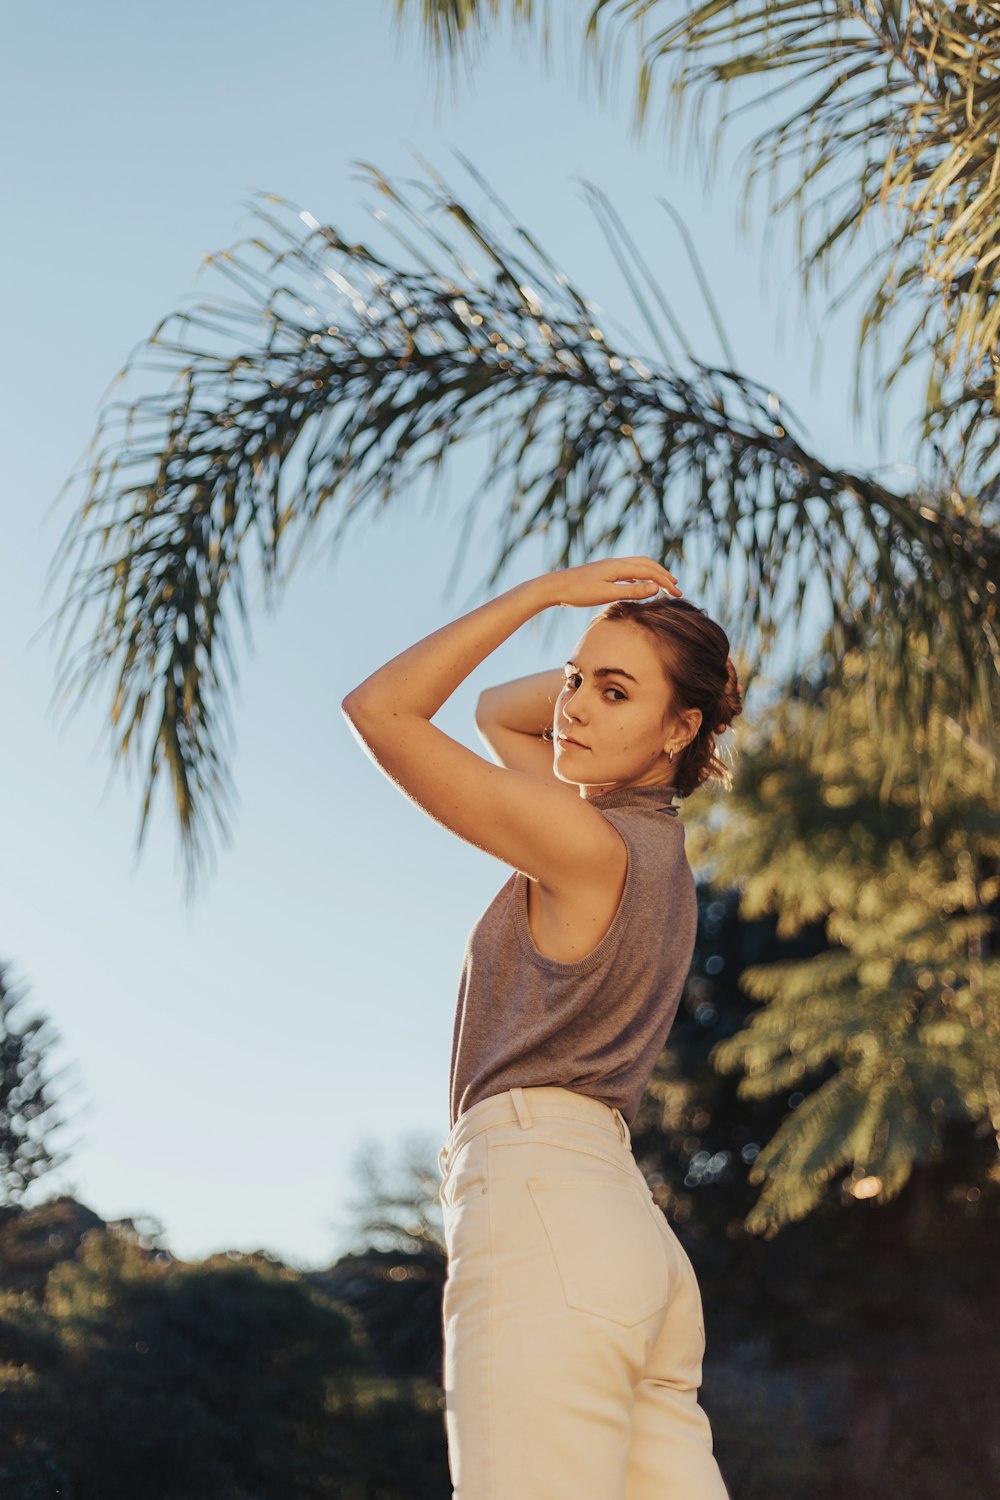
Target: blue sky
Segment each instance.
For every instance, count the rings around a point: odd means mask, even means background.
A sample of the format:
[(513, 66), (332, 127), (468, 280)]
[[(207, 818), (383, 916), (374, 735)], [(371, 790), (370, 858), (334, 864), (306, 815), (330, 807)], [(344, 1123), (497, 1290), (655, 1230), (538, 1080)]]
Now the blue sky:
[[(806, 306), (798, 290), (791, 218), (764, 240), (765, 195), (740, 234), (738, 153), (767, 117), (751, 111), (732, 129), (714, 177), (688, 145), (632, 136), (627, 47), (617, 89), (603, 103), (581, 77), (576, 26), (564, 42), (568, 4), (557, 4), (552, 64), (505, 28), (455, 93), (412, 28), (397, 34), (390, 3), (173, 4), (168, 11), (104, 1), (93, 7), (21, 7), (4, 14), (3, 138), (19, 142), (4, 164), (5, 450), (0, 611), (4, 836), (0, 850), (0, 956), (29, 1013), (43, 1012), (60, 1034), (51, 1058), (69, 1127), (52, 1141), (72, 1153), (25, 1201), (71, 1190), (105, 1217), (155, 1215), (174, 1254), (194, 1260), (221, 1248), (268, 1249), (297, 1265), (324, 1265), (350, 1245), (359, 1153), (378, 1151), (388, 1169), (405, 1147), (434, 1155), (447, 1130), (447, 1083), (454, 1001), (467, 931), (510, 871), (457, 839), (402, 797), (359, 748), (339, 710), (344, 693), (405, 647), (480, 603), (503, 492), (485, 494), (461, 575), (447, 594), (463, 509), (483, 486), (481, 444), (454, 457), (441, 492), (422, 483), (350, 531), (332, 556), (321, 528), (276, 608), (267, 612), (251, 567), (252, 645), (232, 616), (240, 679), (230, 707), (235, 730), (233, 838), (188, 910), (166, 782), (159, 787), (142, 857), (132, 859), (141, 801), (139, 774), (111, 766), (108, 682), (69, 716), (52, 703), (62, 631), (41, 631), (68, 589), (67, 569), (45, 590), (51, 562), (83, 485), (56, 494), (81, 463), (104, 404), (156, 387), (147, 374), (107, 393), (110, 381), (166, 313), (237, 289), (201, 259), (259, 228), (248, 206), (255, 191), (273, 192), (385, 251), (355, 159), (371, 161), (391, 178), (422, 178), (414, 148), (499, 229), (494, 213), (452, 154), (462, 150), (574, 281), (648, 355), (656, 354), (579, 182), (584, 177), (607, 191), (661, 282), (697, 353), (720, 360), (712, 324), (676, 231), (655, 196), (669, 198), (692, 234), (741, 368), (793, 401), (824, 458), (861, 467), (909, 461), (920, 375), (899, 382), (883, 448), (848, 412), (859, 300), (830, 320), (822, 292)], [(484, 755), (472, 718), (482, 687), (563, 662), (592, 612), (551, 611), (529, 623), (467, 679), (435, 721)], [(501, 588), (548, 569), (541, 538), (510, 560)], [(697, 600), (724, 622), (723, 578)], [(823, 358), (814, 372), (815, 327), (824, 326)]]

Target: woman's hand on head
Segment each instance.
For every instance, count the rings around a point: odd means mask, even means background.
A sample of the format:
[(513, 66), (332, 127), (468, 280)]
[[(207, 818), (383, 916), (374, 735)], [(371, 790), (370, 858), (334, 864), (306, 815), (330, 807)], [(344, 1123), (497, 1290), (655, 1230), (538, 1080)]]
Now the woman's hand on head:
[(605, 604), (617, 599), (651, 599), (662, 589), (676, 597), (682, 596), (675, 577), (659, 563), (647, 556), (604, 559), (542, 575), (533, 584), (546, 592), (546, 605), (560, 605), (586, 608)]

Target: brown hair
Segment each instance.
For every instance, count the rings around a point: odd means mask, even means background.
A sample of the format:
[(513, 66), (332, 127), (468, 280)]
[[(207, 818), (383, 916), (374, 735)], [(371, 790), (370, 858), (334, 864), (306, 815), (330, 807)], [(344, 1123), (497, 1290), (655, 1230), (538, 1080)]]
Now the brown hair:
[(687, 797), (708, 779), (718, 778), (728, 791), (732, 781), (728, 766), (716, 753), (716, 739), (743, 710), (741, 691), (726, 632), (699, 607), (689, 600), (667, 596), (650, 602), (622, 599), (609, 602), (592, 620), (624, 620), (637, 624), (652, 636), (672, 688), (672, 705), (677, 712), (698, 708), (703, 716), (696, 735), (680, 752), (679, 764), (675, 761), (674, 784), (678, 797)]

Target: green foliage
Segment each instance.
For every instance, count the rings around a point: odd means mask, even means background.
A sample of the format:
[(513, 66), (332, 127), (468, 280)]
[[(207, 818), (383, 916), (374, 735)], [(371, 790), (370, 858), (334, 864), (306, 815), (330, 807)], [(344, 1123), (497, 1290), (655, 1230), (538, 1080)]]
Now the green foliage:
[(263, 1258), (218, 1256), (192, 1266), (147, 1253), (125, 1235), (92, 1231), (84, 1237), (76, 1257), (51, 1271), (42, 1305), (28, 1295), (0, 1297), (0, 1475), (12, 1500), (28, 1500), (27, 1475), (57, 1470), (67, 1476), (64, 1486), (37, 1492), (72, 1500), (242, 1500), (377, 1493), (393, 1500), (417, 1500), (441, 1485), (445, 1454), (436, 1390), (425, 1381), (400, 1382), (371, 1375), (361, 1326), (355, 1315), (298, 1275)]
[(890, 791), (881, 741), (872, 733), (872, 671), (849, 653), (835, 700), (826, 685), (804, 690), (770, 710), (763, 742), (745, 747), (724, 828), (692, 826), (692, 856), (712, 861), (715, 879), (739, 883), (745, 919), (776, 912), (780, 936), (822, 919), (832, 949), (811, 957), (747, 966), (740, 975), (740, 986), (761, 1005), (744, 1028), (715, 1045), (711, 1059), (720, 1071), (740, 1074), (739, 1098), (760, 1100), (799, 1089), (802, 1098), (756, 1157), (749, 1181), (765, 1185), (746, 1225), (769, 1234), (810, 1212), (842, 1173), (841, 1192), (888, 1201), (906, 1184), (914, 1163), (937, 1155), (947, 1120), (985, 1121), (1000, 1140), (1000, 957), (993, 953), (1000, 899), (1000, 818), (984, 747), (957, 730), (948, 649), (939, 642), (933, 662), (926, 641), (914, 642), (931, 693), (923, 733), (931, 749), (930, 814), (920, 794), (921, 761), (902, 727), (915, 719), (894, 701), (900, 727), (891, 746), (895, 762)]

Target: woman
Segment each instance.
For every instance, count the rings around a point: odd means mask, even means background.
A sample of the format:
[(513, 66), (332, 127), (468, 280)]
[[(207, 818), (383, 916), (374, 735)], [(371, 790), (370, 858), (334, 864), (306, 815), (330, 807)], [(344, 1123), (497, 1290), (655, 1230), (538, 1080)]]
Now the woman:
[[(714, 739), (742, 709), (726, 633), (680, 594), (675, 577), (651, 557), (600, 560), (529, 580), (435, 632), (390, 661), (345, 698), (341, 707), (361, 741), (401, 790), (446, 828), (514, 869), (469, 935), (456, 1007), (450, 1073), (450, 1132), (439, 1158), (448, 1268), (443, 1304), (445, 1416), (454, 1500), (727, 1500), (707, 1416), (697, 1400), (705, 1343), (702, 1305), (693, 1266), (654, 1200), (631, 1151), (630, 1126), (677, 1009), (696, 939), (696, 898), (675, 800), (726, 769), (714, 754)], [(459, 684), (528, 618), (555, 605), (606, 606), (587, 627), (563, 673), (534, 676), (484, 693), (476, 721), (499, 766), (456, 742), (429, 721)]]

